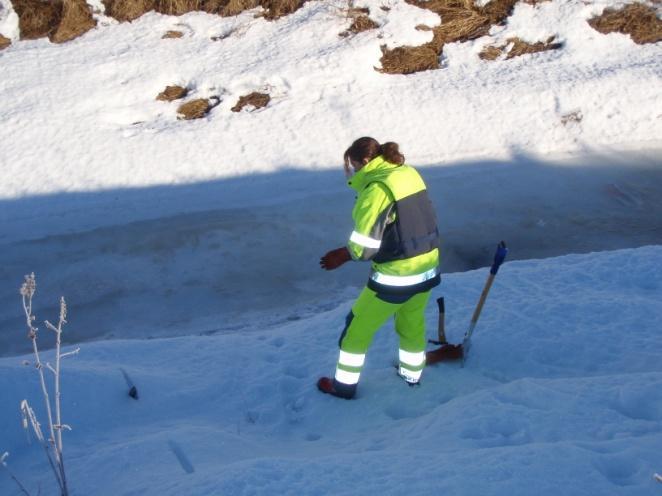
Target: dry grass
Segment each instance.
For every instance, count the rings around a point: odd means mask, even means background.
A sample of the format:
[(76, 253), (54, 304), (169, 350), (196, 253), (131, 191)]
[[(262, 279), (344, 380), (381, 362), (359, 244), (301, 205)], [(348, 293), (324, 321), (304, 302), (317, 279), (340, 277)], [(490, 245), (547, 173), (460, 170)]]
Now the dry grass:
[(494, 46), (486, 46), (479, 54), (479, 58), (483, 60), (493, 61), (499, 58), (503, 53), (505, 49), (505, 46), (500, 47)]
[(170, 30), (163, 34), (162, 39), (178, 39), (183, 37), (184, 33), (180, 31), (172, 30)]
[(155, 9), (160, 13), (168, 15), (181, 15), (192, 11), (203, 10), (203, 6), (204, 2), (200, 0), (157, 0)]
[(2, 50), (10, 46), (11, 44), (11, 40), (7, 38), (2, 35), (0, 35), (0, 50)]
[(215, 7), (220, 15), (225, 16), (234, 16), (239, 14), (247, 10), (253, 9), (261, 5), (259, 0), (227, 0), (224, 2), (217, 2), (219, 5)]
[(480, 52), (479, 57), (484, 60), (495, 60), (506, 53), (506, 59), (511, 59), (519, 56), (553, 50), (561, 48), (563, 44), (557, 41), (555, 36), (551, 36), (545, 42), (541, 41), (534, 43), (529, 43), (517, 37), (508, 39), (504, 45), (500, 46), (490, 46), (486, 47)]
[(265, 10), (263, 17), (270, 20), (276, 19), (294, 12), (300, 8), (307, 0), (103, 0), (108, 15), (122, 22), (131, 21), (152, 10), (169, 15), (180, 15), (193, 11), (203, 11), (224, 16), (234, 16), (248, 10), (262, 6)]
[(61, 21), (57, 29), (50, 38), (53, 43), (64, 43), (80, 36), (96, 26), (96, 22), (93, 17), (89, 5), (83, 0), (64, 0)]
[(654, 43), (662, 41), (662, 21), (657, 17), (655, 8), (638, 3), (631, 4), (620, 10), (609, 9), (605, 9), (602, 15), (588, 20), (590, 26), (599, 32), (605, 34), (615, 32), (629, 34), (634, 42), (638, 44)]
[(177, 85), (167, 86), (162, 92), (157, 95), (156, 100), (161, 101), (172, 101), (180, 99), (186, 97), (188, 93), (188, 89)]
[(475, 6), (473, 0), (405, 0), (410, 4), (437, 13), (441, 18), (441, 24), (431, 29), (433, 33), (433, 41), (417, 47), (398, 47), (392, 50), (382, 47), (381, 69), (377, 69), (384, 73), (395, 74), (406, 74), (440, 68), (439, 59), (446, 43), (461, 42), (472, 40), (487, 35), (493, 25), (503, 23), (512, 12), (513, 7), (518, 0), (493, 0), (484, 7)]
[[(343, 37), (347, 37), (353, 34), (356, 34), (377, 28), (380, 26), (368, 16), (369, 9), (352, 9), (355, 13), (349, 15), (349, 17), (353, 18), (353, 22), (348, 29), (340, 33), (339, 36)], [(367, 10), (367, 13), (364, 12)]]
[(256, 92), (251, 93), (240, 97), (236, 105), (230, 109), (234, 112), (240, 112), (243, 108), (247, 106), (251, 106), (255, 109), (266, 107), (270, 101), (271, 98), (269, 94)]
[(382, 53), (381, 64), (381, 68), (374, 68), (380, 72), (388, 74), (410, 74), (423, 71), (436, 69), (440, 68), (438, 51), (430, 44), (413, 47), (409, 46), (397, 47), (394, 49), (388, 49), (385, 45), (381, 47)]
[(266, 11), (264, 17), (270, 20), (274, 20), (292, 13), (302, 7), (307, 0), (261, 0), (260, 4)]
[(156, 0), (103, 0), (105, 7), (106, 14), (121, 22), (129, 22), (134, 20), (146, 13), (156, 8)]
[(512, 47), (508, 53), (506, 59), (511, 59), (522, 55), (531, 54), (559, 49), (562, 48), (563, 44), (557, 41), (555, 36), (551, 36), (544, 42), (540, 41), (532, 44), (524, 41), (519, 38), (510, 38), (507, 42), (512, 43)]
[(39, 0), (13, 0), (13, 7), (19, 18), (19, 27), (21, 40), (36, 39), (51, 35), (57, 28), (60, 23), (63, 7), (61, 1), (50, 1), (46, 2)]
[(205, 117), (213, 107), (211, 103), (208, 99), (201, 98), (199, 99), (192, 100), (181, 105), (177, 108), (178, 119), (189, 120), (197, 119)]

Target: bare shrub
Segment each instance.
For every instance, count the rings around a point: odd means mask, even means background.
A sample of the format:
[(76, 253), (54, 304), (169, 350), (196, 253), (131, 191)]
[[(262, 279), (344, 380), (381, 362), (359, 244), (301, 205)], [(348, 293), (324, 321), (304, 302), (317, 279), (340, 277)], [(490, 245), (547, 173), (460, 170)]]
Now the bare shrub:
[(56, 43), (61, 43), (69, 41), (78, 37), (90, 30), (96, 26), (96, 22), (93, 17), (89, 5), (83, 0), (64, 0), (61, 21), (56, 31), (49, 39)]
[(180, 99), (186, 97), (188, 93), (188, 89), (177, 85), (167, 86), (162, 92), (157, 95), (156, 100), (161, 101), (172, 101)]
[(178, 39), (183, 37), (184, 33), (180, 31), (174, 30), (170, 30), (163, 34), (162, 39)]
[(656, 10), (652, 7), (637, 3), (628, 5), (624, 8), (619, 10), (611, 9), (605, 9), (601, 16), (592, 18), (588, 22), (591, 27), (601, 33), (606, 34), (614, 32), (629, 34), (632, 40), (637, 44), (656, 43), (662, 40), (662, 21), (657, 17)]
[(13, 7), (19, 18), (19, 23), (20, 37), (22, 40), (37, 39), (51, 35), (58, 28), (62, 14), (63, 7), (61, 1), (50, 1), (46, 2), (39, 0), (13, 0)]
[(381, 60), (382, 66), (380, 72), (392, 74), (404, 74), (440, 68), (439, 59), (446, 43), (463, 42), (471, 40), (487, 35), (493, 25), (503, 23), (512, 12), (513, 7), (518, 0), (493, 0), (483, 7), (476, 6), (472, 0), (405, 0), (409, 4), (432, 11), (441, 17), (441, 24), (431, 29), (433, 33), (433, 41), (417, 47), (404, 46), (390, 50), (383, 47)]
[(266, 107), (270, 101), (271, 98), (269, 94), (257, 92), (253, 92), (249, 94), (240, 97), (237, 103), (231, 110), (234, 112), (240, 112), (244, 107), (251, 106), (255, 109)]
[(479, 57), (484, 60), (495, 60), (505, 53), (507, 54), (505, 58), (510, 59), (527, 54), (530, 54), (559, 49), (564, 45), (557, 41), (555, 36), (551, 36), (545, 42), (541, 41), (533, 43), (529, 43), (517, 37), (509, 38), (504, 45), (498, 46), (489, 46), (485, 48), (480, 52)]
[(10, 46), (11, 44), (11, 40), (7, 38), (2, 35), (0, 35), (0, 50), (2, 50)]
[(192, 100), (181, 105), (177, 108), (178, 119), (185, 120), (191, 120), (205, 117), (215, 105), (209, 100), (204, 98)]

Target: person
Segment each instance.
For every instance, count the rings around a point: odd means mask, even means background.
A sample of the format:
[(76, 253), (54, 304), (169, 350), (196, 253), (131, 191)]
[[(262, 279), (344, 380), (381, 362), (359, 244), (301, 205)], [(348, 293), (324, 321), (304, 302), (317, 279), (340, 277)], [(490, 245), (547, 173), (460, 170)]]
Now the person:
[(319, 261), (324, 270), (334, 270), (349, 261), (371, 261), (371, 268), (367, 284), (360, 294), (347, 317), (339, 342), (340, 351), (334, 378), (322, 377), (317, 382), (318, 390), (347, 400), (354, 397), (367, 351), (376, 332), (390, 317), (395, 316), (395, 329), (399, 337), (399, 358), (398, 375), (410, 385), (418, 385), (425, 362), (425, 332), (424, 313), (432, 288), (440, 283), (439, 260), (439, 234), (435, 212), (421, 176), (413, 167), (407, 165), (397, 143), (389, 142), (382, 144), (370, 137), (362, 137), (353, 142), (344, 154), (344, 166), (349, 186), (358, 193), (353, 212), (354, 229), (346, 246), (329, 251)]

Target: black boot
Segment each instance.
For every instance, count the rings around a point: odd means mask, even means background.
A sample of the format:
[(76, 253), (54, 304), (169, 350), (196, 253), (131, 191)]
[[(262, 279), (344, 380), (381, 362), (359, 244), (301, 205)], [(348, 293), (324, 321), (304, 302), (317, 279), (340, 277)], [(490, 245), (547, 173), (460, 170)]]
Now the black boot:
[(330, 394), (337, 397), (345, 399), (351, 399), (354, 397), (356, 390), (356, 385), (349, 385), (341, 383), (328, 377), (322, 377), (317, 381), (317, 386), (320, 391), (326, 394)]

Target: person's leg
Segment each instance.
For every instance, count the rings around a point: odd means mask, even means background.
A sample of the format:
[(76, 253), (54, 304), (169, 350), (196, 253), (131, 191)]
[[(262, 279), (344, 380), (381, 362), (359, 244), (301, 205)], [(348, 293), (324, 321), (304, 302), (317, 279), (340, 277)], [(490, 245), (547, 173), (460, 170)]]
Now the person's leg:
[(400, 305), (386, 302), (378, 298), (375, 292), (368, 288), (364, 289), (354, 304), (346, 322), (346, 327), (340, 339), (340, 352), (335, 374), (334, 387), (340, 396), (349, 398), (354, 395), (365, 360), (366, 353), (377, 330), (396, 312)]
[(425, 363), (425, 310), (430, 294), (430, 290), (413, 296), (397, 309), (395, 316), (395, 327), (400, 339), (399, 354), (399, 375), (410, 384), (416, 384), (420, 379)]

